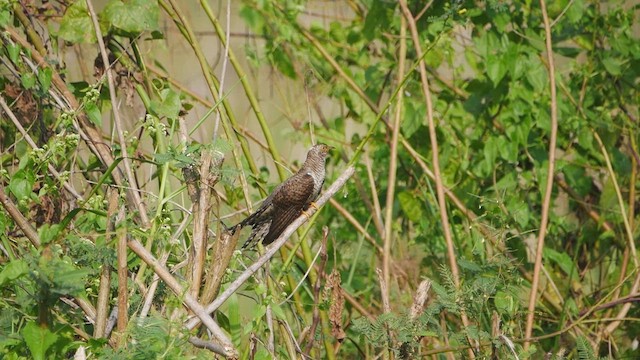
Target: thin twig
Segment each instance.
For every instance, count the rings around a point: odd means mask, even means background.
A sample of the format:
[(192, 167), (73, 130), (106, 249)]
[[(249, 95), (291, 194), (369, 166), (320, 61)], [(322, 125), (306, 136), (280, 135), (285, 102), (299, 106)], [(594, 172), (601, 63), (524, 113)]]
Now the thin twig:
[(373, 210), (371, 215), (375, 226), (378, 231), (380, 237), (383, 238), (385, 233), (384, 231), (385, 227), (382, 221), (382, 213), (380, 203), (378, 197), (378, 191), (376, 185), (376, 181), (373, 172), (371, 160), (369, 154), (364, 155), (364, 163), (365, 167), (366, 167), (370, 190), (371, 191), (372, 205)]
[[(111, 277), (112, 267), (110, 263), (104, 262), (101, 269), (97, 303), (96, 308), (97, 313), (96, 318), (96, 323), (94, 329), (94, 337), (97, 338), (105, 337), (109, 303), (111, 296)], [(107, 210), (108, 232), (109, 236), (112, 241), (115, 233), (116, 223), (115, 215), (118, 208), (118, 191), (113, 188), (109, 188), (107, 192)]]
[(128, 230), (126, 224), (123, 220), (125, 219), (125, 209), (123, 205), (120, 210), (117, 216), (117, 222), (124, 222), (121, 226), (116, 229), (117, 245), (116, 253), (117, 257), (118, 292), (118, 303), (117, 308), (118, 310), (117, 323), (116, 327), (119, 334), (123, 334), (126, 329), (128, 320), (128, 267), (127, 238), (126, 240)]
[(225, 354), (225, 349), (221, 346), (210, 341), (206, 341), (196, 337), (189, 337), (189, 342), (193, 345), (200, 348), (204, 349), (223, 355)]
[[(376, 268), (376, 274), (378, 278), (380, 288), (382, 305), (382, 309), (384, 314), (391, 314), (391, 310), (390, 303), (388, 296), (388, 287), (383, 272), (380, 268)], [(388, 324), (385, 324), (387, 335), (387, 339), (388, 343), (386, 347), (386, 351), (384, 351), (383, 356), (384, 359), (393, 359), (394, 357), (392, 350), (393, 349), (397, 348), (395, 334), (389, 329)]]
[[(328, 228), (324, 227), (323, 230), (323, 239), (319, 254), (322, 254), (321, 261), (318, 266), (318, 275), (313, 286), (313, 297), (314, 301), (312, 315), (312, 321), (311, 325), (306, 333), (309, 337), (304, 353), (309, 356), (315, 342), (315, 335), (317, 327), (320, 322), (320, 309), (319, 305), (321, 300), (320, 289), (321, 291), (321, 283), (325, 273), (325, 268), (328, 257), (327, 254), (327, 250)], [(299, 339), (302, 343), (303, 338)]]
[(640, 265), (637, 255), (634, 236), (625, 206), (623, 196), (617, 181), (611, 160), (607, 150), (600, 136), (595, 130), (591, 129), (593, 135), (597, 142), (606, 164), (609, 175), (615, 191), (616, 197), (622, 218), (626, 235), (627, 244), (631, 252), (635, 270), (637, 270)]
[[(391, 277), (390, 273), (392, 236), (392, 232), (394, 221), (393, 216), (393, 212), (395, 201), (395, 191), (398, 156), (398, 143), (404, 96), (404, 90), (400, 89), (396, 98), (396, 104), (390, 149), (390, 157), (386, 199), (385, 204), (385, 211), (384, 224), (385, 226), (383, 252), (383, 275), (386, 286), (386, 291), (382, 292), (383, 300), (389, 301), (389, 291)], [(406, 54), (407, 54), (406, 33), (406, 21), (405, 17), (401, 17), (400, 32), (400, 40), (397, 81), (398, 85), (404, 88), (402, 80), (404, 77)]]
[[(525, 329), (525, 338), (531, 338), (535, 314), (534, 312), (538, 296), (538, 289), (542, 263), (542, 257), (549, 216), (549, 211), (554, 180), (556, 149), (558, 120), (557, 111), (557, 103), (555, 73), (553, 54), (551, 29), (546, 7), (545, 0), (540, 0), (541, 9), (545, 31), (546, 51), (550, 83), (551, 111), (551, 131), (549, 145), (549, 155), (547, 171), (547, 178), (542, 206), (541, 224), (539, 230), (536, 248), (536, 256), (529, 300), (526, 326)], [(525, 352), (530, 345), (529, 341), (525, 341), (524, 346)]]
[(273, 357), (275, 354), (275, 336), (274, 332), (273, 319), (272, 306), (269, 304), (266, 309), (265, 315), (267, 326), (269, 330), (267, 345), (266, 347), (269, 352)]
[[(224, 43), (224, 54), (222, 68), (220, 76), (220, 83), (218, 91), (218, 98), (223, 98), (224, 92), (224, 88), (226, 76), (226, 71), (229, 60), (229, 50), (230, 44), (229, 39), (230, 33), (231, 11), (231, 5), (230, 0), (227, 0), (226, 19), (226, 40)], [(214, 142), (216, 140), (222, 112), (222, 108), (218, 107), (214, 124), (213, 137)]]

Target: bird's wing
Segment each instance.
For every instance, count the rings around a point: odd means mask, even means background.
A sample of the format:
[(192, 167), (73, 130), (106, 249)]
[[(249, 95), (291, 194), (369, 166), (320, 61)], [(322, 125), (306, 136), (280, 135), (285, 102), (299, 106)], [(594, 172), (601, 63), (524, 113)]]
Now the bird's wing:
[(265, 245), (269, 244), (278, 238), (281, 234), (295, 219), (301, 215), (302, 211), (308, 204), (309, 199), (313, 192), (314, 184), (313, 177), (308, 174), (300, 173), (293, 177), (278, 192), (274, 192), (272, 201), (273, 205), (273, 209), (272, 213), (273, 217), (269, 230), (262, 242)]
[(262, 222), (270, 217), (273, 210), (273, 205), (272, 201), (274, 194), (278, 193), (283, 184), (279, 184), (272, 192), (262, 203), (260, 207), (253, 213), (234, 227), (234, 229), (238, 229), (247, 226), (252, 226)]
[(289, 225), (302, 214), (302, 206), (292, 206), (278, 212), (276, 217), (272, 220), (268, 232), (262, 241), (262, 245), (267, 245), (271, 243), (276, 240)]

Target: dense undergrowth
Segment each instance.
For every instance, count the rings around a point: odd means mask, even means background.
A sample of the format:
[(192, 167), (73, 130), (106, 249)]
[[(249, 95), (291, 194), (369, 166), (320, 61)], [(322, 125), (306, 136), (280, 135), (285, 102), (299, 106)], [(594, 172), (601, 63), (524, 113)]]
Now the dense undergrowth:
[[(351, 1), (345, 2), (245, 1), (226, 10), (227, 2), (191, 4), (190, 12), (178, 1), (7, 1), (0, 3), (1, 53), (0, 278), (0, 357), (8, 359), (109, 358), (210, 358), (212, 352), (245, 358), (533, 358), (637, 358), (639, 285), (637, 208), (640, 53), (638, 7), (631, 2), (563, 1), (544, 3), (517, 1)], [(224, 231), (298, 166), (312, 140), (337, 147), (328, 164), (327, 185), (353, 164), (356, 175), (260, 270), (236, 290), (231, 284), (260, 254), (236, 251), (240, 239)], [(226, 289), (230, 295), (210, 318), (200, 307), (220, 298)], [(281, 107), (267, 114), (266, 93), (278, 92)], [(246, 33), (240, 35), (226, 28), (228, 21), (244, 21)], [(174, 74), (191, 67), (198, 86)], [(206, 46), (213, 42), (219, 47), (215, 60)], [(202, 17), (194, 25), (193, 6)]]

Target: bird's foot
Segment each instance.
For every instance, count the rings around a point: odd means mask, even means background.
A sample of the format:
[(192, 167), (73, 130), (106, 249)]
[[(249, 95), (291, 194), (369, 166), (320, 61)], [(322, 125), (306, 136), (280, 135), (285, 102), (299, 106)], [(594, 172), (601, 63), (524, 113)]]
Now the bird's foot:
[[(310, 207), (313, 207), (316, 211), (320, 210), (314, 202), (311, 202), (306, 208), (307, 211)], [(311, 215), (310, 216), (304, 208), (302, 211), (302, 212), (308, 220), (310, 219)]]

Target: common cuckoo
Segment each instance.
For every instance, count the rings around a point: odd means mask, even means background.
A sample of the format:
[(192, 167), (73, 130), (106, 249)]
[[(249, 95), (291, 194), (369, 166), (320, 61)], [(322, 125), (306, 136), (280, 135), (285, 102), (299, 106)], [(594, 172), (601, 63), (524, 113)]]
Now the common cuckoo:
[(278, 238), (284, 230), (310, 206), (319, 196), (325, 180), (325, 165), (328, 154), (332, 147), (324, 144), (319, 144), (311, 147), (307, 154), (306, 160), (298, 172), (276, 187), (256, 211), (231, 229), (231, 231), (235, 232), (246, 226), (252, 226), (252, 231), (242, 248), (251, 248), (261, 241), (263, 245), (268, 245)]

